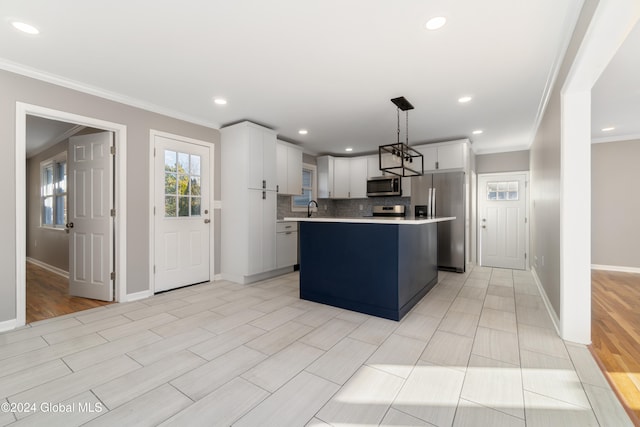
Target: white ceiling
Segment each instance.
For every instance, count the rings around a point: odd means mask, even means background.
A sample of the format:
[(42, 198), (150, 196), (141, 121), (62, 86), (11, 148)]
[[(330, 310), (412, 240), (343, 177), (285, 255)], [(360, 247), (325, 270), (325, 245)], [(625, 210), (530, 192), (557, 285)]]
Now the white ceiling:
[[(79, 85), (113, 99), (217, 128), (246, 119), (274, 128), (282, 138), (299, 143), (309, 152), (343, 154), (346, 146), (354, 147), (353, 154), (375, 151), (378, 145), (393, 142), (396, 137), (396, 109), (389, 99), (404, 95), (416, 108), (409, 113), (409, 140), (411, 144), (470, 136), (476, 153), (527, 149), (532, 141), (543, 100), (577, 18), (583, 0), (541, 0), (521, 2), (510, 0), (405, 0), (401, 2), (389, 0), (260, 0), (159, 2), (155, 0), (81, 2), (70, 0), (4, 0), (0, 9), (5, 24), (0, 26), (0, 67), (12, 70), (25, 70), (71, 86)], [(20, 33), (8, 24), (13, 20), (25, 21), (41, 29), (36, 37)], [(428, 31), (423, 26), (430, 17), (447, 16), (447, 25), (438, 31)], [(218, 96), (229, 100), (226, 106), (215, 105), (211, 99)], [(474, 97), (470, 103), (458, 104), (457, 99), (465, 94)], [(302, 127), (310, 131), (305, 137), (297, 133)], [(471, 135), (474, 129), (483, 129), (483, 135)]]
[(26, 127), (26, 157), (29, 158), (37, 154), (42, 152), (60, 142), (68, 138), (83, 129), (85, 127), (69, 123), (32, 116), (27, 116)]

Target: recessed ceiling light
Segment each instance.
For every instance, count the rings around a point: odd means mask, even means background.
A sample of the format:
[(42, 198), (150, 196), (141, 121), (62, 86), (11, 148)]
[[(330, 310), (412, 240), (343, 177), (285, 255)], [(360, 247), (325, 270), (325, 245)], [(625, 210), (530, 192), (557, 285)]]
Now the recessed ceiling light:
[(478, 135), (483, 133), (483, 131), (481, 130), (475, 130), (472, 132), (474, 135)]
[(12, 22), (13, 27), (23, 32), (28, 34), (35, 35), (39, 34), (40, 31), (35, 27), (31, 25), (22, 22), (14, 21), (16, 22)]
[(446, 18), (444, 17), (438, 16), (440, 17), (435, 17), (428, 20), (425, 26), (428, 30), (436, 30), (444, 26), (446, 22)]
[(604, 132), (606, 132), (611, 131), (615, 129), (615, 127), (608, 127), (600, 129)]
[(301, 129), (297, 132), (301, 135), (307, 135), (308, 133), (309, 132), (305, 129)]
[(218, 105), (225, 105), (227, 104), (227, 100), (222, 98), (214, 98), (214, 103)]
[(472, 97), (468, 96), (464, 96), (458, 99), (459, 104), (460, 103), (466, 103), (472, 100)]
[(348, 152), (352, 152), (353, 150), (353, 148), (349, 147), (345, 148), (345, 151)]

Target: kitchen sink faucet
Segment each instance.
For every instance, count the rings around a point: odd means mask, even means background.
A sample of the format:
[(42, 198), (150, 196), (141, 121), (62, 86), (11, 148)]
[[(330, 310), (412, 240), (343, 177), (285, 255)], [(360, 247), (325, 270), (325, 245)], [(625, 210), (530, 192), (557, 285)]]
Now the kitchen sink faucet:
[(318, 208), (319, 207), (317, 201), (313, 200), (310, 200), (308, 204), (308, 217), (311, 217), (312, 215), (311, 208), (311, 204), (314, 203), (316, 208)]

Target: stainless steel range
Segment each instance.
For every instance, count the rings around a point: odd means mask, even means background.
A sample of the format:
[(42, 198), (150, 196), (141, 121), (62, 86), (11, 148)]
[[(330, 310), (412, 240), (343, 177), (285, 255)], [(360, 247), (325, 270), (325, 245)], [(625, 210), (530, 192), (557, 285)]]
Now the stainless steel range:
[(405, 217), (406, 213), (406, 207), (403, 205), (395, 205), (391, 206), (373, 206), (372, 213), (373, 217)]

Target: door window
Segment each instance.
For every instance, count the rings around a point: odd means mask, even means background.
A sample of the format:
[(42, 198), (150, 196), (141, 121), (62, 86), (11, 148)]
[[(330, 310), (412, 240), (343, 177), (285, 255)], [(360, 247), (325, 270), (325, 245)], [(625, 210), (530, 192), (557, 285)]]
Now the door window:
[(165, 184), (164, 191), (164, 213), (165, 217), (201, 217), (201, 157), (197, 155), (173, 151), (169, 150), (165, 150), (164, 155), (164, 179)]
[(519, 185), (518, 181), (501, 181), (499, 182), (488, 182), (486, 188), (487, 200), (492, 201), (519, 201)]

